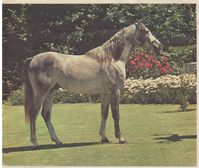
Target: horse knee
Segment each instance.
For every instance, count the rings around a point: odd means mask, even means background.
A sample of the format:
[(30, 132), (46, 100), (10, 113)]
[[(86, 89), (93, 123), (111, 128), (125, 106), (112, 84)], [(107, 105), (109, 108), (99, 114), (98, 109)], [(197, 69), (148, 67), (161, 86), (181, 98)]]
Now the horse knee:
[(120, 97), (120, 90), (118, 89), (114, 91), (112, 95), (112, 99), (114, 99), (118, 100)]

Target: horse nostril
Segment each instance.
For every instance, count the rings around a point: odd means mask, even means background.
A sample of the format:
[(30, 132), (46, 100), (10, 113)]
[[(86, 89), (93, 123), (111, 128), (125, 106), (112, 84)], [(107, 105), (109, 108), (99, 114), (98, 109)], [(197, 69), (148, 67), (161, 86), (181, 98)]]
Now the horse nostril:
[(162, 53), (162, 49), (161, 45), (153, 45), (153, 49), (156, 54), (161, 54)]

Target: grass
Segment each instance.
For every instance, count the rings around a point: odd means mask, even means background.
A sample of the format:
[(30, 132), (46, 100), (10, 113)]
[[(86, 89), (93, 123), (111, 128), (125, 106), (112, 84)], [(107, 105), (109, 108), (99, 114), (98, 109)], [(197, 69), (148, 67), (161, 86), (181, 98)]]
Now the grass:
[(114, 131), (112, 118), (110, 113), (107, 123), (107, 135), (112, 144), (99, 144), (100, 139), (98, 132), (100, 121), (100, 104), (58, 104), (53, 106), (52, 118), (57, 134), (64, 144), (61, 148), (56, 148), (51, 141), (46, 127), (40, 115), (37, 120), (37, 132), (38, 142), (41, 146), (37, 150), (33, 150), (29, 138), (29, 126), (25, 124), (24, 119), (23, 106), (3, 106), (3, 165), (13, 165), (18, 166), (22, 165), (47, 166), (106, 166), (196, 166), (196, 105), (189, 105), (189, 112), (177, 112), (179, 105), (120, 105), (120, 123), (123, 134), (129, 143), (124, 145), (118, 144), (117, 140), (114, 136)]

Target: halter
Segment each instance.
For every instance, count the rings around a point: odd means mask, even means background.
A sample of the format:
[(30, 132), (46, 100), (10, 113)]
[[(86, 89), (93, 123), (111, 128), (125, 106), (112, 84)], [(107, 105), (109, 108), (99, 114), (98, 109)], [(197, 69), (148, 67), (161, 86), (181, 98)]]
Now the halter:
[(150, 41), (151, 44), (155, 43), (157, 40), (157, 39), (152, 40), (154, 41)]

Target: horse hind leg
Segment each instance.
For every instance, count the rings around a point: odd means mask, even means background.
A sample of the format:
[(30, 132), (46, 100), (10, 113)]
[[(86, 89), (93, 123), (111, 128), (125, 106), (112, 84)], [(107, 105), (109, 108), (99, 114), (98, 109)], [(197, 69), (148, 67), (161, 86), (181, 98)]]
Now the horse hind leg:
[(36, 134), (36, 120), (40, 109), (44, 98), (43, 97), (42, 95), (38, 94), (36, 94), (36, 95), (33, 102), (31, 109), (32, 112), (30, 114), (30, 137), (32, 144), (33, 142), (33, 147), (37, 147), (38, 146)]
[(34, 95), (32, 103), (31, 112), (29, 115), (30, 115), (30, 134), (31, 142), (33, 143), (33, 147), (37, 147), (38, 146), (36, 134), (36, 120), (41, 107), (52, 86), (40, 85), (39, 85), (34, 82), (32, 82), (33, 91)]
[(53, 100), (53, 95), (54, 91), (52, 90), (51, 90), (46, 97), (43, 104), (42, 112), (41, 114), (44, 120), (47, 127), (52, 140), (53, 141), (58, 145), (61, 145), (62, 143), (58, 138), (56, 134), (53, 126), (51, 120), (51, 115)]
[(33, 145), (33, 147), (37, 147), (38, 146), (36, 134), (36, 125), (35, 124), (37, 116), (35, 115), (34, 119), (31, 119), (30, 122), (30, 138)]

